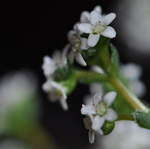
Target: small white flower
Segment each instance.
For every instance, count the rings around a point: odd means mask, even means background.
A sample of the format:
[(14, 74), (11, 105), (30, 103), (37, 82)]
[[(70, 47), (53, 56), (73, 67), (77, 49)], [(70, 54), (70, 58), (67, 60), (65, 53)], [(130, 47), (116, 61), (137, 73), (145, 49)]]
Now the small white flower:
[(111, 26), (107, 26), (112, 23), (111, 22), (115, 19), (116, 15), (115, 13), (111, 13), (107, 15), (103, 15), (101, 14), (101, 10), (97, 7), (89, 14), (84, 12), (81, 16), (81, 23), (78, 24), (78, 28), (80, 32), (84, 33), (89, 34), (88, 39), (88, 46), (93, 47), (97, 44), (99, 40), (101, 35), (108, 38), (112, 38), (116, 37), (116, 32)]
[[(89, 23), (90, 21), (90, 12), (86, 11), (83, 11), (81, 14), (80, 19), (80, 23)], [(102, 10), (101, 6), (96, 6), (93, 10), (99, 13), (100, 14), (102, 14)]]
[(134, 94), (135, 93), (138, 97), (142, 97), (144, 94), (146, 90), (144, 83), (140, 80), (141, 74), (142, 76), (142, 71), (141, 67), (135, 64), (131, 64), (133, 63), (129, 64), (123, 65), (121, 67), (121, 72), (129, 81), (129, 86), (131, 90), (131, 92), (132, 90)]
[(95, 135), (97, 133), (102, 135), (103, 133), (103, 131), (101, 129), (105, 121), (105, 120), (112, 121), (116, 120), (117, 119), (117, 115), (115, 111), (112, 109), (110, 107), (115, 99), (116, 97), (116, 92), (112, 92), (114, 91), (110, 92), (109, 92), (103, 96), (100, 94), (99, 93), (93, 96), (91, 96), (91, 101), (93, 102), (89, 102), (89, 97), (87, 104), (83, 104), (81, 110), (81, 114), (86, 115), (88, 118), (88, 122), (89, 120), (91, 124), (90, 127), (86, 127), (89, 131), (89, 139), (92, 144), (94, 142), (93, 135)]
[(70, 43), (71, 49), (70, 57), (71, 61), (74, 61), (74, 59), (80, 64), (83, 66), (86, 66), (87, 65), (84, 59), (81, 54), (81, 50), (86, 50), (90, 47), (87, 45), (87, 39), (80, 36), (80, 33), (77, 28), (75, 24), (74, 29), (75, 30), (71, 30), (68, 34), (68, 39)]
[(67, 61), (66, 54), (67, 56), (68, 48), (68, 44), (64, 49), (62, 53), (58, 51), (57, 51), (53, 54), (52, 58), (48, 57), (49, 56), (44, 57), (44, 64), (43, 62), (42, 68), (46, 77), (47, 80), (46, 81), (43, 85), (42, 87), (44, 91), (48, 93), (49, 97), (50, 100), (54, 102), (55, 101), (59, 101), (63, 109), (66, 110), (68, 109), (68, 106), (66, 101), (67, 99), (67, 89), (62, 85), (61, 84), (54, 81), (53, 76), (55, 71), (59, 68), (61, 68), (66, 65)]
[(68, 106), (66, 100), (67, 100), (66, 89), (65, 87), (64, 87), (60, 84), (50, 79), (48, 79), (43, 85), (43, 90), (49, 94), (49, 98), (52, 102), (59, 101), (61, 105), (64, 110), (68, 110)]
[(45, 56), (43, 59), (43, 63), (42, 68), (45, 76), (48, 77), (52, 77), (53, 74), (57, 68), (60, 68), (64, 66), (67, 62), (66, 54), (67, 54), (68, 49), (67, 47), (63, 50), (62, 54), (60, 51), (55, 51), (52, 57), (52, 58), (48, 56)]

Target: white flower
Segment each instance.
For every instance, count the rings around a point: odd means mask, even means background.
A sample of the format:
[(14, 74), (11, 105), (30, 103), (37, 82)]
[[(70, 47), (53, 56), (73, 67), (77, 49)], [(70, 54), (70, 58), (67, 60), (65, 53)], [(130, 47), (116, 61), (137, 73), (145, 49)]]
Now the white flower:
[(54, 81), (53, 76), (55, 71), (59, 68), (61, 68), (66, 65), (67, 61), (66, 55), (67, 55), (68, 48), (68, 44), (64, 49), (62, 53), (58, 51), (57, 51), (53, 54), (52, 58), (51, 58), (47, 56), (44, 57), (44, 62), (42, 66), (42, 68), (46, 77), (47, 80), (46, 81), (43, 85), (42, 87), (44, 91), (48, 93), (49, 97), (50, 100), (54, 102), (55, 101), (59, 101), (63, 109), (66, 110), (68, 109), (68, 106), (66, 101), (67, 99), (67, 89), (62, 85), (61, 84)]
[(68, 39), (70, 43), (71, 47), (71, 52), (70, 57), (71, 61), (74, 61), (74, 59), (80, 64), (83, 66), (86, 66), (87, 65), (84, 59), (81, 54), (81, 50), (86, 50), (90, 47), (87, 45), (87, 39), (80, 36), (80, 33), (77, 28), (75, 24), (74, 29), (75, 30), (71, 30), (68, 34)]
[[(81, 14), (80, 19), (80, 23), (89, 23), (90, 21), (90, 12), (86, 11), (83, 11)], [(100, 14), (102, 14), (102, 10), (101, 6), (96, 6), (93, 10), (99, 13)]]
[(59, 101), (61, 105), (64, 110), (68, 110), (68, 106), (66, 101), (67, 99), (66, 91), (67, 89), (65, 87), (58, 83), (50, 79), (48, 79), (43, 85), (43, 90), (49, 94), (49, 98), (52, 102)]
[(52, 57), (52, 58), (48, 56), (45, 56), (43, 59), (43, 63), (42, 68), (45, 76), (48, 77), (52, 77), (52, 76), (56, 69), (63, 67), (67, 62), (66, 54), (67, 54), (68, 49), (67, 47), (65, 48), (64, 49), (62, 53), (59, 51), (55, 51)]
[(94, 149), (100, 149), (98, 148), (107, 149), (149, 149), (150, 147), (150, 140), (149, 142), (150, 134), (150, 130), (145, 129), (138, 126), (135, 122), (129, 121), (120, 121), (116, 122), (116, 125), (112, 133), (111, 134), (106, 136), (99, 139), (100, 140), (96, 146), (96, 148)]
[(112, 92), (114, 91), (110, 92), (109, 92), (103, 96), (99, 93), (94, 95), (95, 96), (91, 96), (91, 102), (89, 102), (90, 99), (88, 97), (88, 100), (87, 104), (83, 104), (81, 110), (81, 114), (86, 115), (88, 118), (88, 124), (90, 120), (90, 127), (85, 126), (89, 131), (89, 139), (90, 143), (92, 143), (94, 142), (93, 135), (95, 136), (96, 133), (101, 134), (102, 136), (103, 132), (101, 129), (105, 121), (105, 120), (112, 121), (116, 120), (117, 116), (116, 112), (112, 109), (110, 107), (116, 97), (116, 92)]
[(129, 81), (129, 86), (131, 90), (134, 93), (139, 97), (143, 96), (146, 90), (144, 84), (140, 79), (141, 75), (142, 75), (142, 71), (141, 67), (135, 64), (131, 64), (133, 63), (129, 64), (123, 65), (121, 67), (121, 72)]
[(93, 10), (88, 16), (88, 13), (85, 13), (80, 16), (82, 16), (81, 19), (81, 23), (78, 24), (78, 28), (80, 31), (80, 32), (84, 33), (89, 34), (88, 39), (88, 46), (93, 47), (97, 44), (99, 40), (101, 35), (108, 38), (112, 38), (116, 37), (116, 32), (111, 26), (107, 26), (112, 23), (111, 22), (115, 19), (116, 15), (115, 13), (111, 13), (107, 15), (102, 15), (100, 9), (99, 11), (97, 7), (95, 10)]

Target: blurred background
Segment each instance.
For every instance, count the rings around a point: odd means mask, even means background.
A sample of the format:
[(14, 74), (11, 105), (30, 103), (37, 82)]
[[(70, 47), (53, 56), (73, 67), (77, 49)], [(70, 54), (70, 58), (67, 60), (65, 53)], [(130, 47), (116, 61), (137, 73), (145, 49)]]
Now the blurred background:
[[(150, 0), (82, 0), (68, 0), (62, 1), (58, 0), (52, 1), (29, 2), (25, 1), (16, 2), (12, 1), (8, 3), (6, 1), (0, 4), (0, 52), (1, 50), (0, 59), (0, 76), (1, 78), (8, 73), (11, 72), (27, 69), (33, 72), (38, 83), (38, 93), (40, 96), (39, 100), (40, 106), (40, 112), (39, 117), (41, 124), (48, 134), (54, 139), (56, 143), (63, 148), (68, 149), (85, 148), (89, 146), (87, 132), (84, 128), (82, 121), (82, 117), (80, 113), (80, 110), (83, 98), (88, 89), (85, 85), (79, 85), (74, 93), (68, 98), (69, 112), (64, 112), (58, 104), (53, 104), (49, 102), (46, 96), (41, 89), (41, 85), (45, 80), (41, 68), (42, 60), (44, 55), (51, 55), (55, 49), (62, 49), (67, 42), (67, 32), (72, 29), (72, 25), (79, 20), (80, 13), (84, 10), (88, 10), (90, 11), (97, 5), (101, 5), (104, 13), (114, 12), (117, 14), (117, 18), (113, 24), (117, 32), (117, 36), (113, 41), (113, 42), (119, 50), (120, 56), (122, 63), (134, 62), (142, 66), (143, 70), (143, 75), (141, 79), (145, 83), (147, 90), (150, 90), (150, 78), (149, 80), (150, 72), (150, 27)], [(149, 103), (150, 92), (147, 92), (143, 99), (147, 100)]]

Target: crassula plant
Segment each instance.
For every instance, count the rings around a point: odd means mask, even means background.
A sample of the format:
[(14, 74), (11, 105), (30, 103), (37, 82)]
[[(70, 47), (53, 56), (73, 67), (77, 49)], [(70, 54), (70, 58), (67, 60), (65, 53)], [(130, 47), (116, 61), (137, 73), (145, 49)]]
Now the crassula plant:
[(44, 74), (46, 78), (46, 82), (43, 85), (43, 90), (48, 94), (49, 100), (53, 102), (58, 101), (64, 110), (68, 110), (67, 96), (72, 93), (79, 82), (86, 84), (90, 86), (90, 95), (86, 96), (83, 104), (81, 107), (81, 113), (83, 116), (83, 120), (86, 128), (89, 132), (89, 139), (90, 143), (94, 143), (95, 135), (98, 134), (103, 135), (107, 135), (112, 132), (116, 121), (125, 120), (130, 120), (135, 122), (141, 127), (145, 128), (150, 129), (150, 115), (149, 108), (139, 99), (143, 94), (145, 92), (145, 88), (142, 82), (139, 80), (142, 72), (140, 67), (134, 64), (124, 65), (120, 64), (118, 52), (115, 46), (111, 43), (111, 39), (116, 37), (116, 33), (115, 29), (110, 26), (112, 22), (116, 17), (116, 13), (111, 13), (107, 15), (102, 13), (102, 10), (100, 6), (96, 6), (91, 12), (86, 11), (82, 12), (80, 17), (80, 21), (75, 24), (73, 28), (68, 34), (68, 43), (62, 51), (55, 51), (52, 57), (46, 56), (44, 57), (44, 61), (42, 67)]

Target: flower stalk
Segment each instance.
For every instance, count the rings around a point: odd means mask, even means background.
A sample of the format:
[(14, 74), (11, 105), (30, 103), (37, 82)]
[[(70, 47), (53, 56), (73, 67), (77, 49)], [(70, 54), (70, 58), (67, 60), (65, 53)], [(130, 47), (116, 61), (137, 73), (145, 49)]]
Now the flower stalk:
[(139, 99), (126, 88), (120, 80), (115, 77), (108, 77), (108, 79), (112, 85), (123, 98), (124, 96), (124, 98), (135, 110), (139, 110), (144, 112), (148, 112), (148, 108), (139, 100), (141, 99)]

